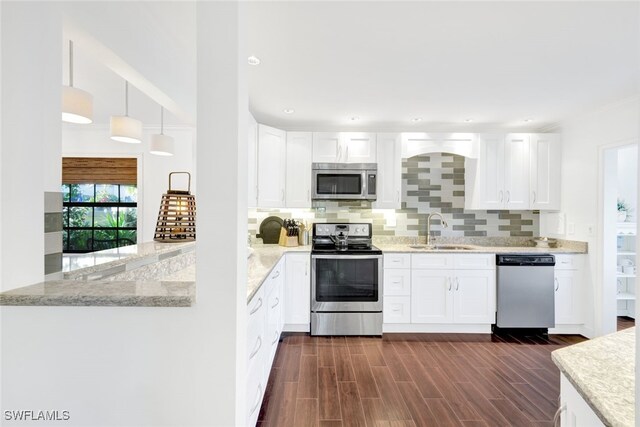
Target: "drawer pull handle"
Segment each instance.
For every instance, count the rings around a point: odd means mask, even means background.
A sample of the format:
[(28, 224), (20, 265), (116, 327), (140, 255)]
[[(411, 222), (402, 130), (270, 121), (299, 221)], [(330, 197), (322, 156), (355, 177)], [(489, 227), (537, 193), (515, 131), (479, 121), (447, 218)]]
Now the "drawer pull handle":
[(554, 278), (556, 284), (555, 291), (558, 291), (559, 289), (559, 282), (557, 278)]
[(392, 262), (398, 263), (396, 262), (401, 262), (401, 260), (399, 259), (393, 259)]
[(553, 427), (556, 427), (561, 421), (561, 416), (562, 412), (566, 411), (567, 408), (566, 405), (562, 405), (562, 406), (558, 408), (558, 409), (554, 415), (553, 420)]
[(280, 271), (278, 271), (280, 270), (276, 271), (274, 275), (273, 274), (272, 279), (275, 279), (279, 277), (280, 275)]
[(250, 360), (258, 353), (262, 345), (262, 340), (260, 336), (259, 336), (256, 342), (256, 347), (251, 354), (250, 353), (249, 360)]
[(277, 330), (275, 332), (275, 338), (272, 342), (271, 344), (273, 345), (274, 344), (279, 340), (279, 334)]
[(397, 312), (401, 311), (399, 307), (396, 307), (392, 309), (392, 311)]
[(274, 305), (270, 307), (273, 309), (279, 305), (279, 301), (280, 302), (278, 297), (276, 297), (276, 301)]
[(258, 390), (256, 401), (254, 405), (251, 409), (250, 411), (250, 415), (254, 413), (258, 408), (261, 402), (262, 390), (262, 385), (260, 384), (258, 384)]
[(263, 303), (262, 298), (259, 298), (257, 305), (254, 309), (250, 311), (250, 315), (252, 315), (258, 311), (262, 306)]
[(458, 291), (459, 289), (459, 279), (460, 278), (456, 277), (456, 286), (455, 290)]
[(452, 280), (450, 276), (448, 279), (449, 286), (448, 284), (448, 290), (451, 291), (452, 287)]

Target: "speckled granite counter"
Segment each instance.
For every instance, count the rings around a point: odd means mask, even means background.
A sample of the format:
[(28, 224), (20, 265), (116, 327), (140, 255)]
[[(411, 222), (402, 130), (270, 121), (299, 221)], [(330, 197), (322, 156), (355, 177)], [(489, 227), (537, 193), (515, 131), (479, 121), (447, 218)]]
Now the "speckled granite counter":
[(528, 246), (490, 246), (464, 245), (470, 247), (467, 249), (459, 250), (450, 250), (452, 249), (441, 250), (413, 248), (406, 244), (392, 244), (380, 243), (375, 245), (384, 252), (391, 253), (440, 253), (444, 252), (459, 253), (540, 253), (563, 254), (578, 254), (587, 252), (572, 248), (539, 248)]
[(191, 307), (195, 301), (195, 283), (191, 281), (183, 282), (173, 281), (91, 281), (62, 280), (45, 282), (0, 293), (0, 305), (7, 306), (129, 306), (152, 307)]
[(259, 244), (253, 246), (254, 252), (248, 260), (247, 281), (247, 302), (249, 302), (272, 270), (285, 253), (290, 252), (311, 252), (311, 246), (288, 247), (284, 247), (276, 245), (263, 245)]
[(633, 426), (635, 418), (635, 327), (626, 330), (560, 349), (552, 352), (552, 360), (603, 422), (606, 426)]

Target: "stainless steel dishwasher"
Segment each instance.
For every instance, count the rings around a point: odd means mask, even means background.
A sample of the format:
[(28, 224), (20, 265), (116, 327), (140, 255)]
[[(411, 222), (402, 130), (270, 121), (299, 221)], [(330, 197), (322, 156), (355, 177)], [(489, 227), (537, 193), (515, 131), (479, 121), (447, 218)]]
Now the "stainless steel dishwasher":
[(555, 259), (553, 255), (547, 254), (497, 254), (496, 258), (497, 272), (497, 316), (496, 327), (501, 328), (545, 329), (555, 327), (555, 304), (554, 273)]

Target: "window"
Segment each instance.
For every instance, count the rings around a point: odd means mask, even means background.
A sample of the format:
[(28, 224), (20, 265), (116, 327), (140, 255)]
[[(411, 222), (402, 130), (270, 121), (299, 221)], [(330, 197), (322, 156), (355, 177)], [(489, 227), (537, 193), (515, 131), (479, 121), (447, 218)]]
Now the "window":
[(136, 244), (137, 240), (137, 189), (136, 185), (112, 184), (62, 184), (63, 198), (63, 253), (85, 253)]

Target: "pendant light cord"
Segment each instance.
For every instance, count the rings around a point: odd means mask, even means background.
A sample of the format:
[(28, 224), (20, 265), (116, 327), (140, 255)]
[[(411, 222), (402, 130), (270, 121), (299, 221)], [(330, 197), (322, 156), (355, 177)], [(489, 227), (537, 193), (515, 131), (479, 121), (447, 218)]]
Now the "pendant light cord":
[(69, 39), (69, 86), (73, 88), (73, 41)]

